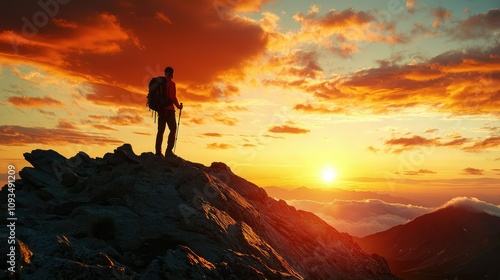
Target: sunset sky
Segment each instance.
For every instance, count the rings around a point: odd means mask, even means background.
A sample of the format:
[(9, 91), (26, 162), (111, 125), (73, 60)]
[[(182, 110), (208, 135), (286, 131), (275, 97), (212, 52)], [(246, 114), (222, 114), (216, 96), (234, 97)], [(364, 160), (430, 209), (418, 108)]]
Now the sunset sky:
[[(500, 198), (500, 9), (498, 0), (464, 1), (390, 0), (376, 1), (276, 0), (104, 1), (49, 0), (43, 1), (2, 1), (0, 25), (0, 152), (4, 175), (8, 164), (15, 164), (18, 170), (28, 164), (21, 154), (36, 149), (54, 149), (68, 158), (82, 150), (95, 158), (125, 143), (130, 143), (137, 154), (154, 150), (156, 126), (146, 104), (147, 85), (151, 77), (161, 75), (166, 66), (174, 67), (179, 101), (184, 102), (176, 152), (184, 159), (209, 165), (213, 160), (227, 163), (235, 173), (261, 186), (328, 188), (377, 191), (399, 195), (431, 196), (445, 194), (449, 196), (473, 195), (487, 201), (489, 196)], [(322, 173), (326, 167), (336, 172), (323, 178)]]

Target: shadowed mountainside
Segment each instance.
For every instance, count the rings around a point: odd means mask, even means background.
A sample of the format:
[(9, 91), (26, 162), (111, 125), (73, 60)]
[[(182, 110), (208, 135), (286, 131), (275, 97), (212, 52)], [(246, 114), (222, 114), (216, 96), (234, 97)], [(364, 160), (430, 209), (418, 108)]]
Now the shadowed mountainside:
[[(348, 234), (340, 233), (312, 213), (297, 210), (284, 202), (270, 198), (263, 189), (237, 176), (224, 163), (214, 163), (209, 167), (179, 159), (163, 159), (146, 152), (137, 157), (130, 145), (126, 144), (100, 158), (92, 158), (82, 152), (68, 159), (51, 150), (35, 150), (24, 155), (33, 167), (26, 167), (20, 173), (22, 180), (16, 181), (16, 193), (18, 225), (16, 234), (19, 252), (18, 271), (22, 279), (280, 279), (398, 279), (390, 272), (384, 258), (364, 253)], [(3, 203), (0, 213), (7, 213)], [(7, 193), (4, 187), (2, 197), (6, 199)]]
[(404, 225), (400, 225), (387, 230), (357, 240), (361, 247), (368, 252), (379, 254), (386, 258), (392, 271), (399, 276), (409, 280), (426, 279), (432, 280), (436, 279), (500, 279), (500, 262), (498, 258), (500, 254), (500, 217), (494, 216), (484, 212), (479, 212), (465, 206), (449, 206), (431, 213), (423, 215)]

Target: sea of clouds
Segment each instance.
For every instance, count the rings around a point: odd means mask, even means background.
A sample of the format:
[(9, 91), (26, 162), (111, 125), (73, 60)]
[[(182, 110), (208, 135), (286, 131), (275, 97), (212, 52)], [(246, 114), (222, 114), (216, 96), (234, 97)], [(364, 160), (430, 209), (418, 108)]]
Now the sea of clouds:
[(473, 197), (455, 197), (442, 205), (435, 208), (419, 206), (409, 204), (389, 203), (379, 199), (353, 200), (334, 200), (328, 203), (309, 200), (287, 200), (288, 204), (303, 210), (313, 212), (339, 231), (348, 233), (354, 236), (361, 237), (378, 232), (386, 230), (397, 225), (404, 224), (420, 216), (437, 210), (443, 208), (452, 206), (457, 207), (465, 207), (474, 211), (483, 212), (500, 217), (500, 205), (491, 204)]

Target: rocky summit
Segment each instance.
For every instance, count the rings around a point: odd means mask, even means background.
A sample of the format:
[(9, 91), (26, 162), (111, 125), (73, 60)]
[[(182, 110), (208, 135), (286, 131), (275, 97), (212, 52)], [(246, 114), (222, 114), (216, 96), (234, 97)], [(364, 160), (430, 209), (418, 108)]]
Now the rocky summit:
[[(229, 167), (223, 163), (212, 163), (210, 167), (176, 158), (161, 158), (147, 152), (137, 156), (128, 143), (99, 158), (92, 158), (81, 151), (69, 159), (52, 150), (35, 150), (23, 156), (32, 166), (20, 170), (21, 180), (16, 181), (16, 208), (17, 222), (16, 235), (17, 261), (16, 278), (25, 279), (282, 279), (397, 279), (390, 271), (383, 257), (364, 253), (348, 234), (339, 232), (312, 213), (302, 211), (269, 197), (263, 189), (232, 173)], [(2, 188), (3, 201), (7, 201), (7, 188)], [(6, 242), (1, 242), (1, 252), (7, 252)], [(2, 204), (1, 214), (7, 212), (6, 205)], [(3, 274), (8, 273), (2, 260)]]

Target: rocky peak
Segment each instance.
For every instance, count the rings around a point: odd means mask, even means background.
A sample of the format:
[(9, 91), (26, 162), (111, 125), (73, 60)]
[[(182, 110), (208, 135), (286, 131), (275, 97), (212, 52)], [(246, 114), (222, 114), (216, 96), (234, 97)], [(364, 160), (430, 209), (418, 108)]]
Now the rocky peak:
[[(226, 164), (214, 162), (210, 167), (180, 159), (160, 158), (151, 153), (135, 154), (128, 143), (99, 158), (92, 158), (81, 152), (68, 159), (52, 150), (36, 150), (24, 155), (33, 167), (25, 167), (20, 173), (22, 180), (17, 181), (16, 199), (18, 220), (17, 242), (20, 249), (19, 272), (22, 279), (271, 279), (397, 279), (389, 270), (383, 258), (364, 253), (349, 235), (337, 231), (312, 213), (297, 210), (284, 202), (271, 199), (263, 189), (234, 174)], [(2, 204), (2, 213), (8, 212)], [(4, 187), (2, 197), (7, 195)]]

